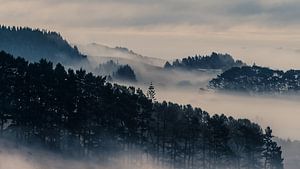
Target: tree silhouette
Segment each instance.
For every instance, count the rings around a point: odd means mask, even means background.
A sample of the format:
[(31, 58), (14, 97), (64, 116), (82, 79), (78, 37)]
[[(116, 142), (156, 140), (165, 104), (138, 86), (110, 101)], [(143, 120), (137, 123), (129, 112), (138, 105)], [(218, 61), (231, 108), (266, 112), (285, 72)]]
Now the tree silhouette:
[(150, 100), (155, 101), (156, 101), (156, 97), (155, 99), (156, 93), (153, 83), (151, 81), (149, 88), (148, 86), (147, 96)]

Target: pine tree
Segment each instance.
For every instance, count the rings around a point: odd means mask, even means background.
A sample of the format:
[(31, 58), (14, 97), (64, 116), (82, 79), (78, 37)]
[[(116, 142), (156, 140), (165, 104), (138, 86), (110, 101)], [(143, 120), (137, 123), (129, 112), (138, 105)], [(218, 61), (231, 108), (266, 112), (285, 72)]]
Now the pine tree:
[(272, 140), (273, 137), (271, 128), (269, 127), (268, 126), (265, 130), (264, 141), (264, 147), (263, 156), (265, 159), (264, 169), (283, 169), (283, 161), (281, 147), (277, 145), (277, 143)]
[(155, 87), (154, 86), (152, 82), (151, 82), (147, 92), (147, 97), (154, 102), (155, 100), (156, 102), (156, 96), (155, 98), (156, 94)]

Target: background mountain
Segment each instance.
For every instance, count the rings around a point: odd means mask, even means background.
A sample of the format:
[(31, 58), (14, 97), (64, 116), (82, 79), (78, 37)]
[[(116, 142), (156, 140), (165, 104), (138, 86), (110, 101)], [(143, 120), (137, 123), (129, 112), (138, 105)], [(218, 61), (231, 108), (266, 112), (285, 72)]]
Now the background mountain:
[(79, 65), (80, 68), (82, 63), (82, 65), (87, 64), (87, 56), (80, 53), (76, 46), (71, 46), (59, 33), (36, 29), (32, 29), (27, 27), (18, 27), (0, 26), (0, 49), (16, 56), (21, 56), (25, 58), (30, 61), (37, 61), (43, 58), (51, 61), (55, 63), (59, 62), (65, 65)]
[(207, 69), (216, 69), (225, 70), (229, 69), (233, 67), (240, 67), (246, 65), (245, 63), (244, 63), (240, 60), (234, 60), (232, 56), (228, 54), (222, 54), (213, 52), (210, 56), (204, 56), (196, 55), (193, 57), (189, 57), (181, 59), (182, 60), (177, 59), (171, 63), (167, 62), (165, 63), (164, 67), (167, 69), (181, 69), (188, 70)]
[(162, 66), (165, 62), (165, 60), (157, 58), (145, 56), (138, 54), (127, 48), (123, 47), (114, 47), (114, 48), (99, 44), (95, 43), (90, 43), (92, 44), (82, 45), (77, 45), (80, 51), (90, 56), (90, 59), (92, 59), (95, 61), (100, 62), (104, 62), (109, 60), (120, 61), (128, 61), (132, 62), (132, 61), (150, 65), (158, 66)]

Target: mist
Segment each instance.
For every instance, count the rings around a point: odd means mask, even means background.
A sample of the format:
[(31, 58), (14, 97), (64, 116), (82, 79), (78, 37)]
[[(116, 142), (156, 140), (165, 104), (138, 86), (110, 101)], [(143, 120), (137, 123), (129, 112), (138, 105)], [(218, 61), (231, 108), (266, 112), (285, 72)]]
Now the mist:
[[(286, 126), (279, 121), (283, 119), (291, 116), (282, 114), (283, 111), (291, 111), (291, 113), (298, 113), (290, 110), (293, 108), (297, 108), (296, 103), (297, 97), (283, 96), (272, 98), (268, 96), (253, 96), (233, 94), (222, 94), (211, 91), (206, 88), (208, 81), (220, 73), (217, 71), (208, 70), (186, 71), (165, 69), (159, 66), (140, 62), (130, 58), (123, 58), (113, 57), (122, 64), (129, 64), (133, 67), (137, 74), (139, 82), (135, 86), (140, 87), (146, 90), (150, 82), (154, 83), (157, 94), (156, 97), (159, 102), (165, 100), (185, 104), (190, 104), (195, 107), (199, 107), (207, 111), (212, 115), (216, 113), (223, 114), (237, 118), (247, 118), (258, 123), (264, 127), (271, 126), (275, 135), (281, 138), (287, 138), (298, 139), (299, 135), (293, 132), (297, 127)], [(125, 146), (124, 153), (118, 155), (118, 150), (112, 150), (108, 148), (113, 155), (111, 156), (101, 152), (91, 158), (76, 159), (71, 156), (57, 155), (55, 153), (33, 148), (18, 148), (23, 145), (17, 145), (17, 147), (11, 146), (2, 146), (9, 147), (7, 150), (3, 147), (3, 159), (0, 155), (1, 160), (14, 161), (9, 158), (17, 159), (16, 163), (12, 164), (11, 163), (3, 164), (3, 168), (9, 168), (18, 165), (28, 167), (25, 169), (42, 168), (48, 169), (73, 168), (105, 168), (110, 169), (117, 168), (141, 168), (140, 166), (151, 168), (160, 168), (150, 163), (148, 157), (145, 164), (142, 151), (135, 150), (128, 153)], [(174, 165), (179, 168), (186, 165), (185, 160), (181, 165), (181, 161), (174, 160)], [(296, 125), (296, 121), (292, 121), (288, 124)], [(96, 65), (101, 62), (91, 62)], [(159, 150), (158, 152), (157, 161), (159, 161)], [(103, 156), (108, 157), (99, 161)], [(152, 158), (156, 159), (155, 153)], [(126, 164), (129, 159), (130, 165)], [(76, 151), (76, 144), (73, 150)], [(90, 153), (86, 155), (90, 157)], [(49, 139), (46, 136), (45, 140)], [(81, 141), (80, 137), (77, 138)], [(293, 169), (292, 167), (287, 169)], [(102, 137), (100, 140), (103, 141)]]
[[(163, 100), (184, 104), (191, 104), (192, 106), (199, 107), (213, 115), (214, 114), (224, 114), (239, 119), (249, 119), (254, 122), (259, 124), (262, 128), (271, 127), (278, 143), (282, 148), (284, 160), (284, 165), (286, 169), (299, 169), (300, 165), (300, 144), (298, 140), (300, 140), (300, 123), (299, 125), (300, 113), (299, 96), (291, 95), (280, 96), (280, 95), (275, 96), (265, 95), (249, 95), (238, 93), (221, 93), (209, 90), (207, 91), (199, 90), (199, 88), (187, 87), (183, 88), (173, 87), (164, 87), (157, 85), (156, 88), (156, 94), (158, 101), (165, 101)], [(142, 89), (147, 90), (147, 86), (143, 86)]]
[[(290, 95), (270, 95), (272, 96), (258, 94), (254, 95), (250, 95), (235, 93), (225, 93), (215, 92), (207, 88), (208, 82), (222, 72), (219, 70), (191, 70), (187, 71), (172, 69), (174, 70), (168, 70), (163, 68), (162, 65), (163, 60), (159, 60), (160, 62), (150, 62), (156, 59), (155, 58), (147, 57), (134, 53), (126, 52), (105, 46), (93, 44), (89, 45), (79, 45), (80, 50), (89, 55), (88, 58), (93, 65), (96, 66), (109, 60), (113, 60), (120, 64), (129, 64), (134, 69), (138, 82), (134, 84), (120, 81), (117, 82), (127, 85), (133, 85), (142, 88), (145, 92), (151, 82), (155, 85), (157, 93), (157, 98), (160, 102), (165, 100), (182, 104), (190, 104), (195, 107), (199, 107), (211, 113), (223, 114), (237, 118), (247, 118), (265, 127), (269, 126), (273, 128), (276, 136), (287, 139), (287, 138), (300, 140), (300, 125), (297, 119), (300, 119), (300, 106), (298, 102), (299, 97)], [(287, 123), (282, 123), (286, 121)]]
[(64, 169), (162, 169), (162, 168), (148, 161), (144, 160), (139, 157), (133, 155), (136, 153), (126, 153), (119, 154), (117, 153), (110, 157), (106, 157), (105, 161), (95, 156), (88, 159), (84, 158), (73, 158), (68, 156), (53, 152), (40, 148), (32, 146), (26, 146), (18, 144), (11, 140), (0, 139), (0, 169)]
[[(42, 148), (32, 146), (27, 146), (18, 144), (14, 141), (10, 140), (0, 139), (0, 169), (170, 169), (174, 168), (165, 164), (157, 164), (154, 159), (152, 163), (145, 156), (139, 156), (140, 151), (128, 153), (117, 154), (117, 153), (110, 157), (106, 156), (106, 160), (101, 160), (96, 156), (88, 159), (84, 158), (74, 158), (64, 155), (46, 150)], [(298, 164), (297, 162), (290, 165), (288, 165), (288, 169), (297, 169)], [(224, 166), (224, 169), (226, 169), (229, 167)], [(222, 167), (218, 167), (218, 169), (222, 169)]]
[[(120, 65), (124, 65), (128, 64), (132, 67), (135, 73), (137, 79), (137, 83), (131, 84), (127, 82), (121, 81), (114, 81), (116, 82), (128, 85), (146, 86), (153, 82), (162, 87), (181, 88), (205, 88), (210, 80), (220, 74), (222, 70), (191, 70), (187, 71), (174, 69), (172, 70), (164, 69), (163, 66), (167, 60), (160, 59), (158, 58), (145, 56), (138, 54), (133, 51), (126, 48), (118, 47), (114, 48), (98, 44), (93, 43), (86, 45), (77, 45), (81, 52), (88, 55), (88, 59), (90, 63), (90, 70), (97, 68), (101, 64), (105, 63), (111, 60)], [(109, 70), (104, 70), (104, 72), (111, 72), (107, 75), (114, 73)], [(94, 71), (95, 74), (102, 75), (97, 72)]]
[(165, 100), (179, 103), (184, 104), (191, 104), (192, 106), (199, 107), (211, 113), (223, 114), (237, 118), (247, 118), (265, 127), (270, 126), (274, 130), (274, 134), (279, 137), (287, 139), (288, 138), (293, 139), (300, 140), (300, 132), (299, 134), (300, 126), (299, 122), (300, 114), (300, 106), (298, 101), (299, 97), (295, 96), (274, 96), (248, 95), (233, 93), (220, 93), (212, 91), (201, 91), (198, 89), (177, 89), (179, 88), (173, 89), (163, 88), (157, 87), (157, 97), (159, 101)]

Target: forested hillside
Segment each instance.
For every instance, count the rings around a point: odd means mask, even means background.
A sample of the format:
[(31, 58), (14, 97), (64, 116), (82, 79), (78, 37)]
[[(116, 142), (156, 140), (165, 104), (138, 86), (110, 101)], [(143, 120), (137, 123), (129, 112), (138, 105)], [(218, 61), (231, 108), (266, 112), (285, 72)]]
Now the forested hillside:
[(16, 56), (21, 56), (25, 58), (30, 61), (38, 61), (43, 58), (50, 60), (56, 63), (60, 62), (66, 65), (70, 65), (77, 64), (82, 61), (83, 63), (87, 62), (86, 56), (82, 54), (78, 51), (77, 47), (72, 47), (67, 41), (63, 39), (61, 35), (55, 32), (46, 31), (46, 30), (33, 29), (25, 27), (9, 27), (0, 25), (0, 50), (3, 50)]
[(233, 57), (227, 54), (219, 54), (214, 52), (209, 56), (204, 56), (196, 55), (193, 57), (189, 57), (181, 59), (182, 60), (176, 59), (172, 64), (168, 62), (167, 61), (164, 67), (167, 69), (172, 69), (176, 68), (188, 70), (201, 69), (218, 69), (225, 70), (229, 69), (233, 67), (240, 67), (246, 64), (239, 60), (234, 60)]
[(251, 93), (284, 93), (288, 94), (291, 93), (295, 94), (299, 93), (300, 89), (300, 70), (289, 70), (285, 72), (278, 70), (271, 70), (273, 69), (252, 65), (254, 66), (235, 67), (223, 73), (216, 78), (210, 81), (210, 87), (218, 90), (237, 91)]
[(155, 87), (151, 85), (146, 97), (141, 90), (133, 87), (126, 87), (108, 83), (103, 77), (96, 76), (83, 70), (66, 70), (60, 63), (55, 66), (50, 62), (42, 60), (37, 63), (28, 63), (24, 58), (16, 58), (1, 51), (0, 56), (0, 132), (1, 138), (13, 140), (18, 144), (30, 145), (37, 142), (43, 147), (52, 151), (59, 153), (88, 158), (92, 157), (101, 160), (112, 159), (121, 153), (127, 153), (131, 155), (144, 160), (131, 161), (131, 165), (138, 165), (148, 160), (162, 166), (188, 169), (192, 168), (215, 169), (283, 169), (283, 164), (281, 148), (272, 139), (272, 131), (269, 127), (264, 132), (259, 125), (245, 119), (236, 119), (222, 115), (211, 115), (199, 108), (194, 108), (189, 105), (184, 106), (173, 103), (164, 102), (160, 103), (155, 101)]

